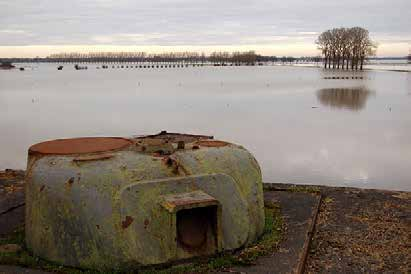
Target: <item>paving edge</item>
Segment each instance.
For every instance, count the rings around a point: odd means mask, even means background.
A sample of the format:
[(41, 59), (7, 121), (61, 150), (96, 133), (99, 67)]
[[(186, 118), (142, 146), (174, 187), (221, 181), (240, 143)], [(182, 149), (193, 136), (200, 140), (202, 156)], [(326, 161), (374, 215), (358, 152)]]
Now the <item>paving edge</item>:
[(316, 206), (312, 217), (312, 221), (310, 225), (309, 230), (307, 233), (307, 237), (304, 243), (303, 248), (303, 255), (301, 259), (298, 264), (297, 270), (297, 274), (301, 274), (304, 273), (306, 263), (308, 255), (308, 253), (314, 232), (317, 219), (322, 200), (322, 194), (317, 194), (318, 196), (318, 201)]

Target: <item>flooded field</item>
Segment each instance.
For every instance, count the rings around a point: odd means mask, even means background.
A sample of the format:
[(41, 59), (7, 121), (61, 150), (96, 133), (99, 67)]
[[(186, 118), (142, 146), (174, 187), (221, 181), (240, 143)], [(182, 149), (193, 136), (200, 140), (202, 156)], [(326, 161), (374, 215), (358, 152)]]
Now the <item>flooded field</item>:
[(76, 71), (71, 64), (58, 71), (56, 63), (55, 64), (26, 65), (26, 70), (0, 71), (0, 169), (11, 168), (25, 168), (27, 149), (31, 144), (49, 139), (80, 136), (123, 136), (156, 133), (162, 130), (209, 135), (243, 145), (253, 153), (261, 165), (265, 181), (276, 183), (316, 184), (399, 190), (411, 190), (411, 73), (384, 71), (346, 72), (307, 67), (275, 66), (251, 67), (209, 67), (154, 69), (127, 68), (121, 69), (96, 69), (97, 65), (88, 64), (88, 70)]

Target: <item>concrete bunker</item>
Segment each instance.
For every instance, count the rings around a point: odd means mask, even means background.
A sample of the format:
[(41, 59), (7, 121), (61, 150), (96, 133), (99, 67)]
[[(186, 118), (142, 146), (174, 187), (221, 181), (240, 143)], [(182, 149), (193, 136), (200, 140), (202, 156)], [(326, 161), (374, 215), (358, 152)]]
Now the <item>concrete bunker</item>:
[(149, 265), (165, 263), (237, 249), (249, 245), (263, 233), (264, 216), (261, 173), (258, 164), (252, 155), (243, 147), (227, 142), (215, 140), (211, 136), (170, 133), (164, 132), (153, 135), (135, 136), (127, 138), (109, 137), (93, 137), (53, 140), (30, 146), (26, 179), (26, 239), (28, 247), (39, 257), (71, 266), (89, 268), (120, 268), (132, 265)]

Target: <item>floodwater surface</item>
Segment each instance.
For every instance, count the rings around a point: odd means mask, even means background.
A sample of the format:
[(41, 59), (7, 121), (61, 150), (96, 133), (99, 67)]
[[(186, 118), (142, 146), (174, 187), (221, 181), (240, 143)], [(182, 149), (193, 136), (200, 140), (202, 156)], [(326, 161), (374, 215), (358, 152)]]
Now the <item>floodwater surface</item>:
[(25, 168), (28, 147), (32, 144), (50, 139), (85, 136), (126, 136), (157, 133), (162, 130), (177, 132), (212, 135), (216, 138), (241, 144), (252, 152), (261, 165), (264, 181), (271, 182), (305, 184), (316, 184), (399, 190), (411, 190), (411, 73), (404, 72), (374, 71), (356, 72), (326, 71), (320, 68), (281, 66), (247, 67), (211, 67), (148, 69), (133, 68), (97, 70), (95, 65), (88, 65), (89, 70), (75, 71), (72, 65), (65, 65), (62, 71), (58, 71), (55, 64), (27, 65), (25, 71), (0, 71), (0, 169), (11, 168)]

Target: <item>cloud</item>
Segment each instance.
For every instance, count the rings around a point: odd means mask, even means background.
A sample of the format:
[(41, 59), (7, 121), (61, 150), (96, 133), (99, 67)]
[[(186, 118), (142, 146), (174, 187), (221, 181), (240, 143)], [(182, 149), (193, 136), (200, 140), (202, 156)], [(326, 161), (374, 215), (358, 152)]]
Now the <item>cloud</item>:
[(169, 34), (157, 33), (117, 33), (119, 34), (107, 35), (97, 35), (92, 37), (91, 40), (94, 42), (98, 43), (109, 44), (140, 43), (145, 44), (157, 40), (165, 39), (170, 36)]
[(406, 40), (409, 36), (409, 18), (411, 18), (411, 0), (393, 0), (388, 2), (384, 0), (347, 0), (343, 1), (333, 0), (326, 1), (320, 0), (289, 0), (285, 2), (266, 0), (253, 1), (239, 0), (152, 0), (148, 1), (136, 0), (78, 0), (66, 1), (44, 0), (26, 0), (22, 1), (0, 1), (0, 25), (3, 29), (0, 33), (0, 46), (53, 45), (92, 45), (96, 44), (141, 45), (161, 45), (165, 46), (178, 45), (241, 45), (250, 44), (273, 45), (280, 44), (284, 46), (302, 42), (314, 44), (316, 36), (324, 30), (333, 27), (361, 25), (369, 29), (374, 38), (385, 37), (384, 43), (393, 41), (386, 33)]

